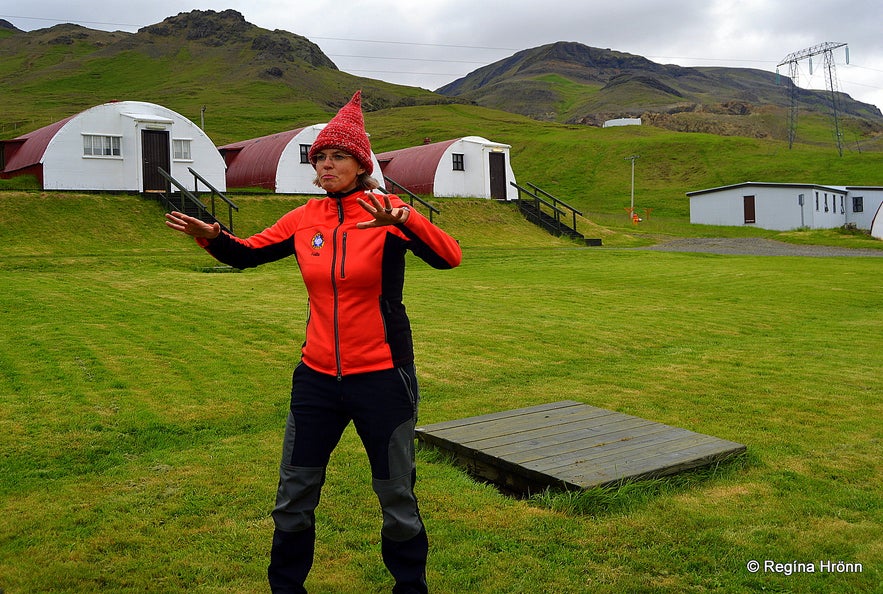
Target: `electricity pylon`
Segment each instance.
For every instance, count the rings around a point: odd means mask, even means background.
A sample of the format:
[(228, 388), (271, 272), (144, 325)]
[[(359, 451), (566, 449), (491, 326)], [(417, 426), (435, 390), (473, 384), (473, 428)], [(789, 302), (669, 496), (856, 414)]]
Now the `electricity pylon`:
[[(839, 109), (838, 100), (839, 87), (833, 55), (834, 50), (847, 45), (846, 43), (826, 42), (788, 55), (778, 64), (777, 68), (786, 64), (789, 66), (789, 76), (791, 80), (790, 95), (789, 129), (788, 128), (789, 150), (793, 145), (796, 131), (798, 107), (798, 61), (808, 58), (809, 64), (809, 71), (812, 75), (812, 57), (822, 53), (826, 77), (825, 75), (826, 90), (830, 93), (831, 103), (831, 108), (835, 139), (840, 156), (842, 156), (842, 140), (839, 125)], [(846, 51), (846, 63), (849, 64), (849, 55), (847, 46)]]

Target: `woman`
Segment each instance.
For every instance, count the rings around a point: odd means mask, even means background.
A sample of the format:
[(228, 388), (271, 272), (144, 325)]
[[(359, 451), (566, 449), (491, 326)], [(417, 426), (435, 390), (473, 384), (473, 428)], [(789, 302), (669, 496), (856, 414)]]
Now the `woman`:
[(268, 576), (273, 593), (306, 592), (303, 585), (312, 564), (315, 538), (315, 511), (329, 458), (347, 425), (352, 420), (369, 457), (373, 487), (382, 508), (381, 548), (383, 561), (395, 579), (394, 593), (427, 592), (425, 573), (428, 542), (414, 492), (415, 479), (414, 433), (419, 399), (409, 321), (402, 300), (406, 249), (438, 269), (454, 268), (461, 262), (459, 243), (395, 197), (372, 192), (379, 186), (372, 176), (371, 148), (363, 123), (359, 91), (316, 137), (308, 155), (316, 171), (315, 183), (328, 194), (325, 198), (313, 200), (283, 216), (271, 227), (245, 240), (221, 231), (217, 223), (211, 225), (177, 212), (167, 214), (167, 226), (191, 236), (219, 261), (238, 268), (248, 268), (294, 255), (308, 292), (309, 314), (301, 358), (293, 373), (290, 410), (286, 427), (276, 504), (272, 514), (275, 525)]

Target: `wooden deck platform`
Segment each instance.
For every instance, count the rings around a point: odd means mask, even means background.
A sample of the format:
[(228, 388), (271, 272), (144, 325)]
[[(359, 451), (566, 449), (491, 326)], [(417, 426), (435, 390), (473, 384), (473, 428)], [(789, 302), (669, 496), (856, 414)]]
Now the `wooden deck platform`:
[(470, 473), (506, 489), (520, 493), (535, 492), (549, 486), (576, 489), (610, 486), (624, 481), (668, 475), (714, 463), (747, 450), (745, 445), (572, 401), (562, 401), (553, 403), (417, 427), (417, 437), (422, 443), (452, 452)]

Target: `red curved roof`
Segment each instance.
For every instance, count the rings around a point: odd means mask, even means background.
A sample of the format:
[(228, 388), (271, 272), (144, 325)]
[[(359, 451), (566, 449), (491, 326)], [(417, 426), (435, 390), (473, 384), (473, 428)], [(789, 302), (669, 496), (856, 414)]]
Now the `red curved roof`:
[(305, 128), (299, 128), (262, 137), (233, 143), (218, 147), (227, 165), (226, 179), (228, 188), (261, 187), (276, 190), (276, 174), (281, 156), (287, 145)]
[(446, 141), (401, 149), (378, 154), (377, 158), (384, 176), (389, 178), (415, 194), (434, 194), (434, 188), (435, 174), (439, 163), (446, 150), (460, 138)]
[(10, 173), (40, 164), (42, 158), (49, 143), (63, 126), (77, 115), (74, 115), (44, 127), (10, 140), (3, 141), (6, 165), (2, 172)]

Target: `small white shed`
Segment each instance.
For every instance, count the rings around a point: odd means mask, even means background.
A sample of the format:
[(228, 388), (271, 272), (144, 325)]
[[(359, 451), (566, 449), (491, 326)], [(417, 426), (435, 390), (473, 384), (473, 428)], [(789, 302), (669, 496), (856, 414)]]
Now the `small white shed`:
[[(314, 125), (229, 144), (218, 148), (227, 166), (227, 186), (231, 188), (265, 188), (279, 193), (302, 194), (318, 194), (323, 193), (313, 182), (317, 174), (308, 159), (308, 150), (326, 124)], [(373, 176), (383, 185), (380, 165), (376, 156), (372, 153), (374, 168)]]
[(466, 137), (381, 153), (377, 155), (383, 175), (415, 194), (443, 197), (468, 197), (491, 198), (499, 200), (516, 200), (519, 192), (509, 182), (516, 182), (510, 161), (510, 145), (494, 142), (478, 136)]
[(804, 227), (815, 229), (836, 228), (851, 222), (847, 212), (853, 208), (847, 188), (810, 184), (747, 182), (686, 193), (690, 202), (690, 223), (697, 224), (732, 226), (752, 226), (774, 230), (790, 230)]
[(642, 122), (641, 118), (618, 118), (605, 121), (602, 126), (604, 128), (612, 127), (629, 126), (641, 126)]
[(187, 168), (192, 168), (218, 190), (225, 191), (224, 162), (214, 144), (196, 124), (170, 109), (151, 103), (136, 101), (121, 101), (102, 104), (28, 134), (0, 143), (2, 177), (9, 178), (25, 174), (37, 175), (41, 188), (48, 190), (168, 191), (169, 183), (156, 171), (161, 168), (185, 185), (200, 191), (209, 190), (196, 182)]

